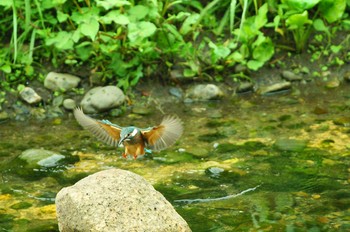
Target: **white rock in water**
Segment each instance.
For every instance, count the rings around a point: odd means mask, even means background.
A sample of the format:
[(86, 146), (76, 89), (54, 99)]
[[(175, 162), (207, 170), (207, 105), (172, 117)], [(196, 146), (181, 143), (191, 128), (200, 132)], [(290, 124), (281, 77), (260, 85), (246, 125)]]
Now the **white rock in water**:
[(201, 101), (212, 100), (221, 99), (224, 95), (222, 90), (217, 86), (213, 84), (199, 84), (189, 89), (186, 94), (186, 98), (189, 98), (193, 100), (197, 100)]
[(70, 74), (63, 73), (49, 72), (44, 81), (44, 86), (49, 89), (54, 91), (59, 90), (66, 91), (71, 89), (77, 87), (79, 83), (82, 80), (78, 77)]
[(29, 87), (25, 87), (19, 94), (20, 94), (21, 98), (25, 101), (30, 104), (34, 104), (40, 102), (42, 100), (41, 96), (36, 93), (33, 89)]
[(129, 171), (117, 169), (110, 169), (93, 174), (79, 181), (75, 185), (64, 188), (56, 195), (56, 206), (59, 229), (61, 232), (80, 231), (97, 231), (101, 232), (120, 231), (145, 231), (149, 232), (156, 231), (191, 231), (185, 220), (177, 213), (171, 204), (142, 177)]
[(53, 151), (41, 149), (30, 149), (23, 151), (19, 158), (27, 162), (27, 164), (31, 167), (39, 166), (44, 167), (53, 167), (57, 165), (59, 161), (65, 158), (65, 156)]

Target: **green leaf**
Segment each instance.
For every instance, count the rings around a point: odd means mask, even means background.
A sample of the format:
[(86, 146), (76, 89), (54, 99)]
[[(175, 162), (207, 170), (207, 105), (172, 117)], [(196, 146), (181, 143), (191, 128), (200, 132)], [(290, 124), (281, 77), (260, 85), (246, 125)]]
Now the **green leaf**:
[(296, 14), (292, 15), (286, 20), (286, 24), (288, 27), (288, 29), (293, 30), (299, 29), (304, 27), (304, 25), (313, 23), (312, 22), (312, 21), (308, 19), (308, 13), (309, 12), (305, 11), (304, 12), (300, 14)]
[(60, 23), (65, 22), (69, 16), (68, 14), (63, 13), (63, 12), (58, 10), (57, 13), (57, 18)]
[(270, 38), (269, 37), (265, 37), (265, 41), (260, 44), (258, 45), (260, 46), (255, 47), (253, 51), (253, 58), (258, 61), (260, 61), (264, 63), (269, 60), (271, 59), (271, 58), (274, 54), (274, 47), (272, 42)]
[(200, 15), (198, 14), (192, 14), (187, 18), (186, 19), (182, 25), (180, 29), (180, 33), (184, 35), (185, 35), (191, 31), (193, 30), (193, 25), (195, 25), (199, 19), (200, 17)]
[(320, 2), (320, 0), (282, 0), (282, 3), (288, 6), (290, 9), (295, 10), (299, 12), (301, 12), (314, 7), (314, 6)]
[(247, 63), (247, 67), (252, 70), (256, 71), (263, 66), (265, 62), (254, 60), (249, 60)]
[(54, 45), (56, 48), (64, 50), (73, 49), (73, 45), (74, 45), (72, 38), (71, 40), (72, 34), (65, 31), (61, 31), (57, 33), (55, 37), (47, 38), (45, 42), (46, 42), (46, 45), (51, 46), (49, 45)]
[(320, 11), (322, 16), (330, 23), (332, 23), (340, 19), (342, 16), (345, 10), (346, 4), (346, 0), (322, 0), (319, 5), (319, 9)]
[(137, 5), (129, 9), (128, 14), (129, 18), (130, 16), (131, 21), (139, 21), (145, 18), (149, 12), (149, 8), (145, 6), (141, 5)]
[(98, 7), (102, 7), (106, 10), (108, 10), (112, 8), (118, 8), (124, 6), (131, 5), (131, 3), (129, 1), (125, 0), (96, 0), (96, 4)]
[(143, 40), (145, 38), (152, 36), (155, 32), (157, 28), (156, 27), (153, 23), (149, 22), (142, 21), (140, 22), (134, 23), (130, 23), (128, 26), (128, 40), (129, 38), (130, 42), (134, 42)]
[(256, 29), (258, 30), (262, 27), (267, 23), (267, 18), (268, 6), (266, 2), (265, 4), (260, 7), (258, 11), (258, 13), (255, 17), (255, 21), (254, 19)]
[(102, 23), (107, 24), (112, 24), (110, 23), (114, 22), (121, 25), (126, 25), (130, 23), (130, 21), (128, 17), (122, 14), (120, 14), (119, 10), (115, 10), (108, 12), (106, 15), (101, 17), (100, 19)]
[(14, 1), (12, 0), (1, 0), (0, 2), (0, 6), (9, 7), (7, 8), (12, 7), (12, 5)]
[(339, 45), (335, 46), (337, 45), (333, 45), (330, 47), (333, 53), (337, 53), (343, 48), (342, 45)]
[(90, 22), (81, 24), (80, 27), (80, 32), (84, 35), (90, 37), (92, 41), (94, 41), (97, 34), (99, 30), (99, 24), (97, 20), (92, 18), (91, 17)]
[(8, 64), (6, 64), (2, 66), (1, 65), (0, 70), (3, 71), (5, 73), (10, 74), (12, 70), (11, 71), (11, 66)]
[(318, 18), (319, 19), (314, 20), (313, 25), (315, 29), (316, 30), (318, 31), (329, 32), (329, 31), (328, 27), (324, 24), (323, 20), (322, 20)]
[(183, 77), (194, 77), (196, 74), (196, 72), (191, 69), (184, 69), (183, 75), (185, 76)]
[(42, 9), (50, 9), (62, 6), (67, 0), (42, 0), (40, 3), (41, 10)]

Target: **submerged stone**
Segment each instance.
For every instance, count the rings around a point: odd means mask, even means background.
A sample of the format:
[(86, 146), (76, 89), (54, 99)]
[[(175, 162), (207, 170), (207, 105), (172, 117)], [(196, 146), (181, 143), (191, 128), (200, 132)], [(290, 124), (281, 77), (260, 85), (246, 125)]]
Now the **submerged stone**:
[(223, 91), (217, 86), (213, 84), (199, 84), (187, 90), (186, 94), (186, 98), (188, 98), (194, 100), (202, 101), (213, 100), (221, 99), (224, 95)]
[(285, 81), (284, 82), (276, 83), (269, 86), (266, 86), (260, 87), (258, 92), (262, 95), (269, 95), (282, 92), (291, 88), (291, 82)]
[(300, 75), (298, 75), (291, 71), (286, 70), (282, 72), (282, 77), (288, 81), (299, 81), (303, 79)]
[(349, 127), (350, 125), (350, 117), (341, 117), (336, 119), (334, 119), (333, 122), (336, 126), (337, 125), (347, 127)]
[(307, 145), (308, 142), (304, 140), (290, 139), (285, 139), (281, 138), (283, 139), (277, 139), (274, 144), (277, 149), (283, 151), (301, 151), (305, 149)]
[(198, 136), (198, 140), (201, 141), (208, 142), (212, 142), (216, 141), (220, 139), (222, 139), (228, 137), (218, 132), (215, 133), (202, 135)]
[(22, 160), (26, 161), (28, 165), (33, 167), (37, 166), (48, 167), (53, 167), (57, 165), (59, 161), (65, 158), (65, 156), (53, 151), (41, 149), (29, 149), (25, 151), (18, 157)]
[(21, 209), (26, 209), (31, 207), (32, 205), (31, 203), (27, 202), (20, 202), (15, 204), (14, 204), (10, 206), (10, 208), (18, 210)]

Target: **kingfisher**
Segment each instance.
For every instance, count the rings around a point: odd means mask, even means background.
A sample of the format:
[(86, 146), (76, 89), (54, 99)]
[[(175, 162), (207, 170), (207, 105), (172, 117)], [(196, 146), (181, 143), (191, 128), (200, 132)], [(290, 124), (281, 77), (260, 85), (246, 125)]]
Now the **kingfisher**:
[(88, 130), (96, 137), (109, 145), (118, 147), (123, 145), (125, 149), (123, 156), (125, 158), (130, 155), (135, 159), (139, 156), (144, 155), (146, 151), (149, 151), (147, 147), (152, 150), (159, 151), (167, 148), (175, 143), (178, 138), (183, 134), (183, 123), (178, 117), (172, 116), (165, 116), (159, 125), (146, 128), (139, 128), (134, 126), (122, 127), (107, 120), (97, 120), (85, 115), (81, 107), (76, 107), (73, 112), (77, 121), (83, 128)]

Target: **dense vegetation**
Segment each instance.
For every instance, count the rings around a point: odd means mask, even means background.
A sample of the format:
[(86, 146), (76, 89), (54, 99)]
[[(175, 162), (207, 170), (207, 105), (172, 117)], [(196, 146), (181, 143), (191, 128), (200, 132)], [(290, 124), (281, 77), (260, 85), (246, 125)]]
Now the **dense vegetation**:
[[(116, 84), (124, 89), (134, 86), (143, 77), (175, 78), (179, 77), (191, 80), (195, 77), (219, 81), (224, 77), (237, 79), (247, 77), (242, 73), (232, 71), (237, 64), (250, 70), (257, 70), (271, 60), (277, 48), (281, 48), (292, 53), (311, 52), (316, 57), (325, 54), (345, 52), (344, 59), (335, 59), (335, 65), (343, 65), (350, 56), (346, 51), (348, 36), (339, 44), (332, 44), (332, 36), (338, 32), (347, 30), (350, 26), (349, 14), (345, 11), (349, 5), (350, 0), (215, 0), (211, 1), (201, 0), (77, 0), (70, 1), (66, 0), (1, 0), (0, 4), (1, 18), (0, 28), (2, 36), (0, 43), (0, 96), (10, 90), (34, 80), (42, 81), (43, 77), (40, 70), (53, 66), (52, 70), (74, 72), (83, 68), (87, 70), (91, 81)], [(310, 44), (311, 36), (314, 43)]]

